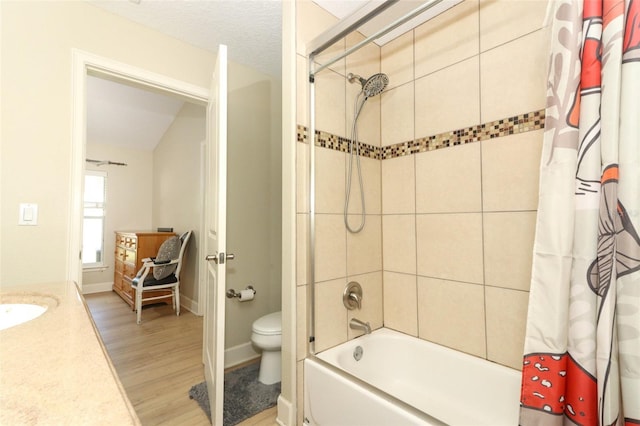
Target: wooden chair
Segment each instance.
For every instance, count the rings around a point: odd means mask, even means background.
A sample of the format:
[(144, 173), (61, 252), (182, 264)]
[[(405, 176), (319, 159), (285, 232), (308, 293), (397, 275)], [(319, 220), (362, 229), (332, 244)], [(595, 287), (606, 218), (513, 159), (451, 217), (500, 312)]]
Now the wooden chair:
[[(176, 315), (180, 315), (180, 295), (179, 291), (180, 283), (180, 274), (184, 258), (184, 254), (191, 235), (193, 231), (187, 231), (180, 236), (180, 245), (179, 252), (176, 258), (162, 258), (164, 244), (170, 245), (172, 243), (169, 239), (160, 247), (157, 258), (147, 258), (143, 259), (143, 264), (137, 275), (132, 281), (132, 287), (135, 291), (135, 307), (137, 318), (137, 324), (141, 324), (142, 303), (145, 301), (165, 299), (168, 295), (144, 297), (144, 293), (152, 291), (171, 289), (172, 293), (173, 305)], [(172, 265), (175, 265), (175, 270), (172, 271)], [(154, 270), (162, 273), (154, 273)], [(162, 269), (166, 267), (171, 269)]]

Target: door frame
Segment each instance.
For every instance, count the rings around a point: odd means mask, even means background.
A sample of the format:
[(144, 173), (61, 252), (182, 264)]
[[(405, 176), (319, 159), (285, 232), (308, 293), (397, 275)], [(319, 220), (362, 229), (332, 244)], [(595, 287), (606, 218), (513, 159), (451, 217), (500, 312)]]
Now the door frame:
[[(210, 97), (209, 89), (179, 80), (167, 76), (78, 49), (72, 49), (71, 85), (72, 89), (72, 122), (70, 178), (70, 211), (68, 227), (69, 233), (67, 256), (67, 280), (76, 282), (82, 292), (82, 264), (80, 256), (82, 245), (82, 227), (83, 207), (82, 202), (84, 179), (86, 148), (86, 132), (87, 118), (86, 114), (87, 94), (87, 75), (91, 75), (120, 82), (127, 83), (182, 97), (191, 102), (206, 106)], [(204, 291), (204, 280), (200, 279), (198, 285), (198, 313), (203, 312), (200, 296)]]

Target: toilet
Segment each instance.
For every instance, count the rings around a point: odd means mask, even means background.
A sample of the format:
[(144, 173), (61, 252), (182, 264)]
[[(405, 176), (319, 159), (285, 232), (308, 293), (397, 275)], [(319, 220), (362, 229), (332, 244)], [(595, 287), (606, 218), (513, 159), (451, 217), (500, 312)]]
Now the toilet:
[(255, 321), (252, 326), (251, 342), (262, 352), (258, 381), (267, 385), (276, 383), (281, 381), (281, 335), (282, 333), (281, 310), (261, 317)]

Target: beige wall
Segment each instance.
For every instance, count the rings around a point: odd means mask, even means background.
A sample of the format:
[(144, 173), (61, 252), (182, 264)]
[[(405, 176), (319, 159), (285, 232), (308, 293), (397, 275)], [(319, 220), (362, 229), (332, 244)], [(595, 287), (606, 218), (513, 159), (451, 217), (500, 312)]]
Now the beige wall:
[(102, 271), (84, 271), (83, 276), (83, 284), (94, 284), (113, 283), (114, 273), (115, 230), (126, 230), (151, 229), (152, 217), (150, 207), (152, 200), (152, 195), (149, 189), (152, 184), (153, 161), (151, 152), (101, 143), (92, 143), (88, 142), (86, 148), (87, 158), (127, 163), (127, 166), (98, 166), (87, 163), (86, 169), (107, 172), (107, 189), (104, 252), (104, 261), (107, 268)]
[[(200, 258), (199, 241), (202, 212), (202, 202), (203, 192), (201, 182), (202, 165), (201, 160), (201, 145), (205, 139), (206, 124), (205, 107), (189, 103), (185, 103), (153, 152), (153, 180), (146, 190), (152, 194), (152, 203), (146, 207), (152, 211), (152, 223), (149, 229), (156, 229), (160, 227), (171, 227), (178, 235), (189, 230), (193, 231), (185, 256), (185, 262), (181, 275), (181, 302), (191, 301), (197, 304), (200, 300), (198, 290), (198, 262)], [(191, 309), (196, 309), (195, 304)]]
[[(379, 71), (389, 74), (390, 85), (383, 95), (369, 101), (359, 122), (359, 139), (379, 152), (379, 159), (362, 159), (368, 219), (364, 232), (354, 235), (345, 231), (341, 215), (348, 156), (339, 150), (316, 147), (315, 337), (317, 350), (325, 349), (357, 336), (347, 325), (353, 315), (378, 327), (382, 325), (513, 367), (520, 367), (525, 324), (537, 197), (537, 187), (542, 131), (532, 123), (514, 126), (515, 134), (495, 130), (491, 136), (481, 125), (502, 126), (501, 119), (542, 110), (545, 104), (546, 33), (542, 26), (547, 1), (502, 1), (468, 0), (378, 49), (370, 46), (316, 75), (316, 129), (327, 142), (349, 136), (354, 98), (359, 88), (345, 80), (349, 71), (366, 77)], [(299, 138), (297, 145), (297, 254), (298, 372), (306, 353), (308, 304), (311, 299), (307, 280), (306, 233), (308, 223), (307, 166), (310, 146)], [(307, 100), (305, 44), (338, 21), (309, 1), (297, 1), (297, 94), (299, 135), (309, 123)], [(347, 311), (341, 303), (344, 286), (355, 278), (365, 287), (362, 311)], [(330, 50), (338, 52), (353, 44), (356, 35), (336, 43)], [(454, 138), (471, 140), (454, 147)], [(298, 395), (303, 387), (299, 376)]]
[[(71, 140), (71, 51), (76, 48), (202, 87), (208, 87), (214, 62), (212, 54), (105, 12), (85, 2), (41, 2), (3, 1), (1, 18), (2, 68), (1, 129), (2, 133), (1, 222), (2, 235), (0, 283), (33, 283), (61, 280), (67, 277), (69, 237)], [(39, 207), (39, 225), (30, 227), (17, 225), (18, 204), (22, 202), (38, 203)], [(34, 267), (34, 252), (38, 255), (38, 267)]]

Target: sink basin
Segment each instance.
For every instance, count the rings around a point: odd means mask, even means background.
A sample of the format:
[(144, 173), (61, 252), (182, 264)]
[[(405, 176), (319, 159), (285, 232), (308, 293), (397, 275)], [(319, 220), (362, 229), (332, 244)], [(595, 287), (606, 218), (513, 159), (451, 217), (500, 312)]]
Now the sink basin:
[(30, 321), (41, 316), (47, 312), (55, 309), (59, 304), (58, 298), (54, 295), (35, 292), (15, 292), (11, 293), (0, 293), (0, 330), (4, 330)]
[(0, 305), (0, 331), (32, 320), (42, 315), (48, 308), (48, 306), (43, 306), (34, 304), (20, 303), (5, 303)]

